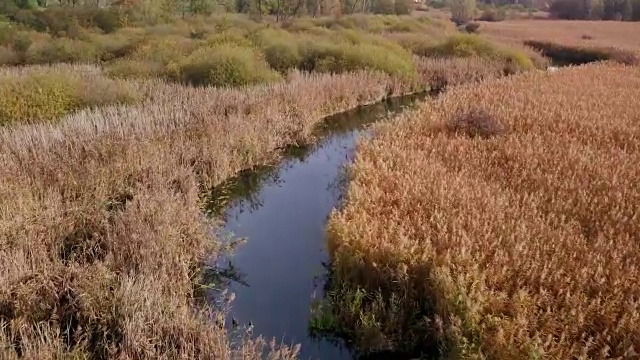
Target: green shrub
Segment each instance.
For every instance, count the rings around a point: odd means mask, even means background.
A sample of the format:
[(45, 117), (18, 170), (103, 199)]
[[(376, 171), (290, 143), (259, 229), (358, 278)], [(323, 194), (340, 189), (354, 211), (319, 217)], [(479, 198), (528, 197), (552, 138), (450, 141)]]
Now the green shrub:
[(132, 59), (144, 61), (150, 61), (160, 63), (164, 65), (174, 62), (179, 62), (198, 48), (200, 44), (196, 41), (185, 37), (172, 35), (174, 36), (154, 37), (139, 45), (131, 56)]
[(392, 75), (410, 77), (414, 75), (415, 69), (409, 53), (408, 53), (398, 46), (399, 51), (391, 51), (383, 46), (370, 44), (334, 44), (326, 42), (318, 42), (308, 41), (301, 45), (302, 62), (301, 66), (304, 70), (326, 72), (339, 73), (349, 71), (364, 70), (380, 71)]
[(302, 57), (296, 43), (280, 41), (282, 42), (275, 42), (269, 45), (264, 48), (265, 59), (271, 68), (280, 72), (286, 72), (287, 70), (299, 67), (302, 61)]
[(249, 47), (252, 45), (250, 40), (241, 34), (236, 32), (228, 31), (223, 32), (214, 34), (215, 35), (210, 35), (205, 38), (207, 44), (213, 47), (220, 45), (227, 44), (231, 44), (236, 45), (242, 47)]
[(11, 24), (3, 22), (0, 22), (0, 46), (8, 45), (12, 43), (15, 35), (16, 34), (16, 30)]
[(431, 52), (435, 42), (434, 40), (423, 34), (405, 33), (388, 34), (387, 37), (401, 46), (405, 49), (416, 55), (423, 56), (427, 56)]
[(175, 69), (169, 69), (170, 76), (183, 82), (198, 86), (206, 85), (219, 86), (241, 86), (274, 81), (279, 79), (279, 75), (271, 69), (259, 53), (252, 49), (228, 44), (213, 48), (203, 48), (196, 51), (178, 64)]
[(501, 60), (512, 69), (518, 68), (522, 70), (534, 68), (534, 64), (531, 58), (526, 54), (514, 49), (499, 46), (487, 40), (476, 35), (468, 34), (460, 34), (451, 37), (444, 42), (431, 48), (425, 55), (440, 57), (477, 57), (495, 60)]
[(18, 54), (12, 49), (8, 47), (0, 46), (0, 66), (9, 65), (16, 65), (20, 62), (20, 58)]
[(485, 9), (479, 18), (479, 20), (483, 21), (494, 22), (504, 21), (505, 20), (507, 16), (506, 12), (503, 8), (497, 9), (494, 7), (490, 7), (486, 9)]
[(26, 62), (30, 64), (39, 64), (68, 63), (90, 63), (97, 62), (101, 56), (101, 50), (93, 43), (77, 40), (65, 38), (56, 38), (47, 42), (34, 44), (26, 51)]
[(137, 51), (143, 40), (141, 36), (134, 34), (122, 34), (118, 33), (116, 34), (105, 35), (99, 34), (93, 35), (90, 39), (90, 43), (94, 44), (97, 50), (100, 54), (100, 60), (105, 61), (109, 61), (125, 57), (131, 55)]
[(119, 14), (113, 10), (101, 9), (97, 9), (92, 19), (95, 26), (102, 30), (105, 34), (113, 33), (121, 27), (121, 20)]
[(147, 79), (162, 76), (165, 72), (165, 65), (156, 62), (126, 59), (119, 59), (114, 61), (113, 61), (107, 66), (105, 70), (108, 75), (115, 78), (128, 79)]
[(0, 125), (6, 125), (16, 123), (31, 123), (41, 121), (52, 121), (80, 108), (122, 102), (128, 103), (137, 100), (130, 89), (122, 84), (95, 74), (87, 74), (71, 69), (65, 71), (53, 69), (47, 70), (36, 70), (32, 72), (20, 73), (16, 75), (11, 74), (0, 75)]

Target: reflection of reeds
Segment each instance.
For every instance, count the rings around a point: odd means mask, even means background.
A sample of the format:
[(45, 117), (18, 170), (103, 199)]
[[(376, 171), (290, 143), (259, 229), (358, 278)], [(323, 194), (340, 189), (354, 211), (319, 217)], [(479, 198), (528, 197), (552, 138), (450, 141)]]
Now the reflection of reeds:
[[(640, 347), (640, 272), (635, 264), (640, 263), (638, 207), (640, 203), (640, 157), (638, 107), (631, 106), (640, 96), (640, 69), (633, 67), (600, 64), (562, 70), (552, 75), (541, 72), (454, 89), (416, 111), (399, 117), (393, 124), (376, 126), (376, 138), (362, 143), (352, 167), (346, 206), (332, 215), (329, 227), (329, 247), (332, 255), (334, 288), (341, 292), (334, 314), (363, 347), (370, 338), (386, 339), (395, 348), (422, 350), (431, 343), (452, 357), (502, 359), (551, 358), (633, 358)], [(361, 293), (359, 307), (343, 303)], [(493, 136), (472, 136), (479, 131)]]

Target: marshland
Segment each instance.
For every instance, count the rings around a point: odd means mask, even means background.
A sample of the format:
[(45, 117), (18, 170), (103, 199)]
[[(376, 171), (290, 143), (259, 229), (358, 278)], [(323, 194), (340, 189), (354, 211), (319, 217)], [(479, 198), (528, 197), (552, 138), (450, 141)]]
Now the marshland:
[(637, 0), (577, 2), (570, 0), (486, 3), (469, 0), (430, 1), (282, 0), (180, 0), (65, 2), (0, 0), (0, 359), (413, 359), (635, 359), (640, 351), (639, 219), (640, 100), (640, 4)]

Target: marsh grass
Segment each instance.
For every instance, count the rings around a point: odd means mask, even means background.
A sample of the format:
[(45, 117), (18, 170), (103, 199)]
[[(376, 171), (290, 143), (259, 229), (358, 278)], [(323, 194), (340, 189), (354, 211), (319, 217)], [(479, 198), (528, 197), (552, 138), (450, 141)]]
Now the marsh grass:
[[(356, 319), (398, 320), (375, 324), (374, 335), (399, 340), (393, 347), (408, 347), (419, 353), (423, 345), (435, 343), (444, 356), (451, 358), (523, 359), (530, 358), (635, 358), (640, 347), (637, 323), (640, 319), (638, 253), (640, 189), (637, 182), (640, 132), (637, 108), (628, 106), (640, 95), (640, 69), (608, 63), (565, 69), (552, 74), (538, 72), (451, 89), (446, 94), (391, 123), (377, 126), (375, 137), (360, 144), (350, 175), (345, 207), (332, 214), (328, 227), (334, 289), (352, 293), (364, 291), (366, 300), (354, 308), (339, 302), (349, 296), (334, 299), (333, 316), (352, 334), (368, 333), (368, 327)], [(381, 298), (384, 305), (399, 302), (397, 316), (375, 309)], [(601, 101), (584, 101), (585, 97)]]
[[(0, 129), (0, 318), (2, 358), (38, 358), (102, 356), (112, 358), (258, 358), (270, 343), (260, 339), (230, 344), (227, 332), (214, 324), (221, 322), (222, 313), (197, 306), (194, 297), (203, 280), (203, 262), (221, 250), (211, 235), (216, 224), (203, 216), (202, 192), (245, 168), (272, 162), (278, 155), (277, 148), (311, 140), (311, 127), (326, 115), (406, 91), (385, 75), (365, 72), (335, 76), (290, 74), (286, 83), (237, 90), (206, 87), (196, 88), (152, 81), (138, 85), (144, 100), (139, 105), (113, 106), (81, 110), (53, 124), (24, 125)], [(272, 359), (295, 357), (295, 349), (278, 348), (272, 351)]]
[(617, 48), (609, 47), (574, 46), (566, 45), (546, 41), (526, 40), (524, 44), (540, 51), (546, 56), (552, 59), (555, 63), (569, 65), (579, 65), (599, 61), (605, 61), (609, 60), (628, 65), (635, 65), (640, 64), (640, 58), (631, 51)]

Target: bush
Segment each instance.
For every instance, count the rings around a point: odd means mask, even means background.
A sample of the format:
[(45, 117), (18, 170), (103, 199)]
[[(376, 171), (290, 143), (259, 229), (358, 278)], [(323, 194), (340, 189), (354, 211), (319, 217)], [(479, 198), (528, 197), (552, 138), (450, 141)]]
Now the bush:
[(97, 9), (97, 10), (92, 19), (94, 24), (105, 33), (109, 34), (114, 32), (121, 27), (121, 20), (119, 14), (112, 10), (101, 9)]
[(479, 18), (478, 20), (490, 22), (496, 22), (503, 21), (507, 18), (506, 11), (503, 9), (497, 9), (494, 7), (490, 7), (483, 11), (483, 12)]
[(89, 74), (82, 74), (72, 69), (67, 71), (53, 70), (49, 69), (44, 71), (40, 70), (16, 75), (11, 74), (0, 75), (0, 126), (15, 123), (29, 123), (55, 120), (75, 110), (88, 106), (94, 106), (120, 102), (131, 102), (135, 100), (132, 91), (120, 83), (102, 77)]
[(480, 27), (480, 24), (476, 22), (469, 22), (471, 23), (467, 23), (464, 28), (467, 33), (476, 33)]
[(283, 41), (279, 42), (275, 42), (265, 47), (264, 50), (265, 58), (270, 67), (280, 72), (286, 72), (287, 70), (299, 67), (302, 61), (302, 57), (296, 43), (286, 42)]
[(198, 86), (207, 85), (223, 87), (230, 86), (241, 86), (276, 81), (280, 76), (271, 69), (262, 57), (252, 49), (226, 44), (215, 48), (203, 48), (196, 51), (179, 63), (175, 69), (169, 69), (170, 77), (186, 83)]
[(416, 55), (423, 56), (427, 56), (430, 52), (434, 45), (435, 40), (423, 34), (409, 33), (398, 33), (386, 35), (387, 37), (397, 43), (405, 49)]
[(411, 77), (415, 74), (415, 69), (410, 55), (399, 46), (397, 51), (389, 51), (389, 49), (379, 45), (367, 44), (337, 44), (314, 42), (309, 42), (302, 45), (301, 53), (303, 58), (302, 63), (303, 70), (337, 73), (360, 70), (365, 70), (380, 71), (392, 75), (406, 77)]
[(534, 68), (534, 64), (531, 58), (526, 54), (517, 50), (498, 46), (491, 42), (476, 35), (468, 34), (460, 34), (451, 37), (443, 43), (433, 47), (428, 51), (426, 55), (438, 57), (477, 57), (495, 60), (502, 60), (506, 65), (505, 71), (509, 73)]
[(126, 79), (146, 79), (163, 76), (165, 70), (164, 65), (156, 62), (139, 60), (124, 59), (120, 59), (112, 62), (107, 66), (106, 71), (107, 74), (112, 77)]
[(199, 45), (197, 41), (181, 36), (172, 35), (172, 36), (154, 37), (139, 45), (131, 56), (132, 59), (144, 61), (150, 61), (160, 63), (164, 65), (174, 62), (180, 61), (197, 49)]
[(0, 66), (9, 65), (16, 65), (20, 62), (20, 58), (18, 54), (12, 49), (7, 47), (1, 46), (0, 47)]
[(94, 44), (83, 41), (65, 38), (56, 38), (48, 42), (33, 44), (26, 53), (26, 63), (33, 64), (74, 63), (94, 63), (101, 59), (101, 50)]

